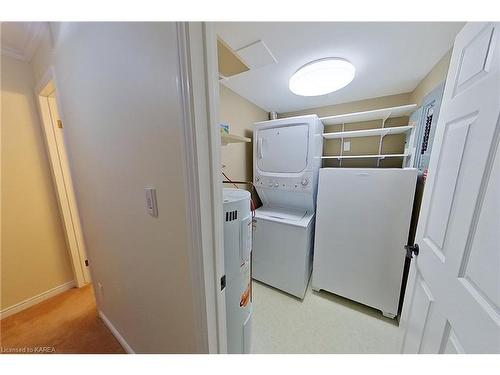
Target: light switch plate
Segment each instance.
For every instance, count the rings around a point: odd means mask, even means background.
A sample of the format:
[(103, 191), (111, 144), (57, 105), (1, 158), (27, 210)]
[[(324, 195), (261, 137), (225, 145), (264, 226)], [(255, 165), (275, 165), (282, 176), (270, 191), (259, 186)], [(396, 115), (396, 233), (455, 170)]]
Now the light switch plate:
[(158, 209), (156, 195), (156, 188), (146, 187), (145, 190), (145, 196), (146, 212), (152, 216), (157, 217), (158, 215)]

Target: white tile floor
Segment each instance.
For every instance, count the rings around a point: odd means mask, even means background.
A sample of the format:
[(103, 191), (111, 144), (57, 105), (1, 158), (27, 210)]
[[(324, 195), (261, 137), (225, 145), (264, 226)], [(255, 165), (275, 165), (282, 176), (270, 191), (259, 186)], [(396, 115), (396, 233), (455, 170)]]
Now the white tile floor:
[(400, 331), (395, 320), (386, 318), (378, 311), (326, 292), (313, 292), (310, 285), (303, 301), (258, 282), (253, 282), (253, 312), (252, 353), (399, 353), (400, 347)]

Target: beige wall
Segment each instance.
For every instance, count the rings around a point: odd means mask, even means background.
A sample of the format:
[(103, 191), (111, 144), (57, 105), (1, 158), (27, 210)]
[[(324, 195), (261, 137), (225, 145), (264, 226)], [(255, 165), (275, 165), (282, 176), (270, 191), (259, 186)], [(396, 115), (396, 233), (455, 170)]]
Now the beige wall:
[[(344, 152), (344, 155), (378, 154), (379, 150), (380, 136), (366, 137), (352, 138), (345, 141), (350, 141), (350, 151)], [(405, 134), (386, 135), (383, 139), (381, 154), (404, 154)], [(377, 158), (366, 159), (343, 159), (341, 165), (338, 160), (332, 159), (328, 159), (324, 160), (324, 167), (364, 167), (366, 168), (377, 167)], [(382, 120), (345, 124), (344, 131), (362, 130), (381, 127)], [(324, 140), (323, 155), (340, 155), (341, 139), (332, 139), (330, 140)], [(402, 166), (403, 157), (392, 157), (379, 160), (379, 167), (392, 168), (398, 168)], [(388, 119), (385, 124), (386, 127), (399, 126), (404, 126), (408, 124), (408, 117), (401, 117)], [(325, 132), (331, 132), (342, 131), (341, 125), (325, 126)]]
[[(309, 109), (304, 111), (292, 112), (280, 114), (280, 117), (296, 116), (306, 114), (316, 114), (321, 117), (347, 113), (364, 111), (388, 107), (410, 104), (410, 93), (373, 98), (352, 102)], [(378, 154), (380, 136), (364, 137), (350, 139), (350, 151), (343, 154), (347, 155), (372, 154)], [(384, 137), (382, 149), (382, 153), (393, 154), (403, 153), (404, 149), (405, 136), (401, 133)], [(332, 159), (328, 159), (324, 160), (324, 167), (337, 167), (341, 165), (345, 167), (364, 167), (368, 168), (377, 166), (377, 159), (356, 159), (352, 160), (344, 159), (341, 164), (338, 160)], [(324, 141), (323, 155), (339, 155), (341, 147), (341, 139), (333, 139)], [(369, 122), (346, 124), (344, 129), (345, 131), (358, 130), (381, 127), (381, 121), (371, 121)], [(380, 161), (380, 167), (401, 167), (403, 158), (386, 158)], [(402, 117), (388, 120), (385, 126), (402, 126), (408, 124), (408, 117)], [(341, 125), (325, 126), (325, 132), (333, 132), (342, 130)]]
[[(174, 23), (62, 23), (52, 28), (55, 50), (38, 52), (33, 61), (35, 71), (42, 75), (50, 62), (54, 65), (61, 112), (65, 126), (65, 137), (72, 175), (99, 308), (136, 352), (145, 353), (197, 352), (203, 350), (201, 325), (202, 309), (196, 306), (200, 286), (193, 285), (200, 275), (194, 275), (189, 222), (184, 137), (183, 116), (177, 83), (179, 79), (176, 27)], [(156, 188), (160, 215), (156, 219), (145, 212), (144, 190), (148, 185)], [(49, 43), (41, 48), (51, 48)], [(102, 289), (96, 287), (100, 282)]]
[(1, 170), (2, 175), (1, 194), (2, 205), (1, 218), (2, 241), (1, 246), (1, 310), (72, 280), (73, 276), (49, 165), (46, 153), (43, 136), (33, 94), (34, 84), (29, 64), (2, 55), (1, 60), (1, 157), (2, 161)]
[[(226, 123), (230, 125), (230, 132), (242, 136), (253, 138), (253, 123), (268, 120), (268, 114), (264, 110), (235, 93), (220, 83), (219, 87), (220, 97), (219, 117), (221, 123)], [(221, 147), (221, 161), (224, 166), (223, 170), (231, 179), (235, 180), (252, 181), (253, 170), (252, 143), (235, 143)]]
[(450, 49), (440, 60), (426, 76), (417, 86), (411, 94), (410, 101), (419, 105), (423, 104), (422, 103), (422, 99), (437, 86), (437, 85), (446, 80), (446, 78), (451, 58), (452, 50)]

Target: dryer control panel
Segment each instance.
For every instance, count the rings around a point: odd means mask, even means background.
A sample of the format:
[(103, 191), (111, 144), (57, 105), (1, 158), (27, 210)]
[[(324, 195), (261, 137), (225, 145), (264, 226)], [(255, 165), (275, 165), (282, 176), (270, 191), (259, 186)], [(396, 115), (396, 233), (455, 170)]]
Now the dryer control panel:
[(295, 177), (286, 177), (270, 176), (256, 175), (254, 179), (254, 183), (255, 187), (260, 188), (264, 188), (287, 191), (309, 191), (313, 189), (314, 182), (313, 178), (313, 174), (311, 172), (307, 172)]

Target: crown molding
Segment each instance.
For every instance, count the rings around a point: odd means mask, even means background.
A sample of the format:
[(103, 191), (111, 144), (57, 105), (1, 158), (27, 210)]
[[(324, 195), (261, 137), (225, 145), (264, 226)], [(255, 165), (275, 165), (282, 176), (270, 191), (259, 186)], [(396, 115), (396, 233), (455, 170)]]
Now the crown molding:
[(43, 33), (45, 30), (46, 22), (32, 22), (29, 26), (27, 33), (27, 37), (22, 49), (16, 48), (6, 45), (2, 45), (1, 50), (2, 55), (17, 59), (22, 61), (29, 62), (31, 61), (41, 41)]
[(19, 60), (23, 61), (27, 61), (25, 56), (23, 52), (17, 49), (2, 45), (1, 50), (1, 54), (5, 56), (13, 58)]

